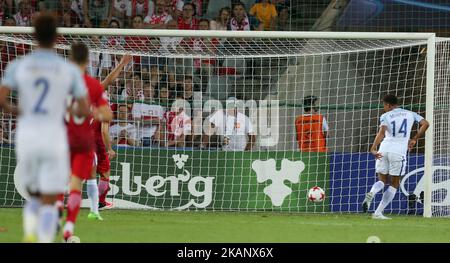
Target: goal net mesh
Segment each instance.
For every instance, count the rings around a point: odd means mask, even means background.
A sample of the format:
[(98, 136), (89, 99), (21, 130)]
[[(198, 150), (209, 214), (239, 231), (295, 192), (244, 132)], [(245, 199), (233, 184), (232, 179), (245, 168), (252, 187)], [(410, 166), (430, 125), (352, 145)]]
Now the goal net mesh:
[[(134, 57), (112, 84), (106, 88), (115, 117), (109, 130), (116, 156), (111, 162), (111, 189), (107, 197), (117, 208), (179, 210), (320, 212), (360, 212), (365, 194), (376, 180), (375, 161), (369, 150), (378, 129), (380, 116), (383, 112), (382, 97), (389, 93), (397, 95), (403, 108), (412, 110), (425, 117), (427, 40), (303, 39), (209, 38), (126, 36), (94, 36), (64, 35), (59, 38), (56, 50), (61, 56), (68, 57), (71, 43), (84, 42), (91, 50), (88, 73), (102, 81), (127, 53)], [(446, 216), (450, 207), (448, 162), (449, 148), (449, 41), (442, 40), (437, 43), (435, 80), (434, 149), (436, 170), (433, 176), (433, 216)], [(423, 137), (407, 157), (407, 163), (400, 189), (385, 212), (397, 214), (423, 214), (423, 193), (424, 141)], [(0, 148), (0, 207), (22, 206), (26, 195), (15, 179), (16, 160), (14, 152), (15, 116), (2, 114), (2, 144)], [(31, 34), (0, 34), (1, 75), (9, 62), (37, 48)], [(316, 185), (325, 190), (325, 200), (313, 203), (307, 196), (308, 190)], [(375, 199), (370, 211), (381, 201), (381, 193)]]

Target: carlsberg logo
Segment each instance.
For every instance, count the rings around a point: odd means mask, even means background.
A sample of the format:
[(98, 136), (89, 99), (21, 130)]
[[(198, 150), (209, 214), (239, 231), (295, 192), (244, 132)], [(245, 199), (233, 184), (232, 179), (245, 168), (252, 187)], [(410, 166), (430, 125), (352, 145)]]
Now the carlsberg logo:
[[(211, 204), (212, 200), (213, 181), (215, 177), (192, 176), (189, 170), (185, 169), (185, 164), (190, 156), (181, 154), (174, 154), (172, 157), (176, 170), (176, 174), (172, 176), (164, 177), (158, 175), (149, 177), (144, 183), (141, 176), (134, 176), (132, 181), (131, 178), (131, 163), (120, 163), (121, 169), (121, 176), (111, 176), (111, 181), (115, 181), (110, 183), (111, 189), (110, 195), (117, 195), (121, 189), (124, 196), (142, 196), (142, 190), (145, 189), (149, 196), (174, 199), (181, 198), (180, 192), (183, 187), (187, 186), (190, 195), (196, 198), (187, 199), (187, 203), (171, 209), (186, 209), (192, 206), (199, 208), (204, 208)], [(121, 178), (121, 186), (115, 184)], [(128, 201), (128, 205), (132, 206)], [(120, 195), (115, 197), (117, 198), (121, 196)], [(153, 207), (145, 207), (149, 208)]]

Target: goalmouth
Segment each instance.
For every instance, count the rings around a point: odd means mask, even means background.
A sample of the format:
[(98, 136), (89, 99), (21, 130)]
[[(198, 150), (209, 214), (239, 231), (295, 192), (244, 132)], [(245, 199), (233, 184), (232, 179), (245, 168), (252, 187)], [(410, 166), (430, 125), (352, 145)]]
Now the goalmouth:
[[(361, 212), (360, 203), (376, 178), (373, 158), (368, 152), (378, 127), (378, 119), (382, 112), (381, 99), (385, 93), (394, 93), (399, 97), (403, 107), (417, 112), (426, 118), (431, 124), (425, 136), (409, 154), (407, 173), (389, 212), (401, 214), (421, 214), (425, 217), (450, 215), (450, 152), (450, 138), (449, 41), (437, 38), (431, 33), (307, 32), (260, 32), (165, 30), (59, 28), (58, 53), (67, 57), (71, 42), (82, 41), (88, 45), (94, 58), (100, 55), (103, 59), (96, 67), (98, 79), (103, 77), (101, 68), (108, 72), (122, 54), (132, 54), (135, 58), (134, 62), (113, 86), (106, 87), (117, 114), (113, 125), (125, 121), (136, 128), (135, 145), (116, 145), (118, 156), (111, 164), (111, 198), (120, 208), (178, 210), (315, 212)], [(251, 149), (224, 151), (223, 138), (219, 137), (205, 147), (202, 142), (205, 121), (219, 110), (227, 108), (227, 100), (230, 96), (239, 100), (239, 111), (249, 118), (256, 141)], [(326, 150), (300, 152), (295, 120), (304, 113), (304, 98), (312, 95), (319, 99), (318, 111), (328, 120)], [(15, 158), (12, 146), (1, 145), (0, 207), (22, 206), (24, 195), (14, 181)], [(29, 52), (35, 48), (32, 28), (18, 27), (0, 27), (0, 42), (3, 47), (1, 56), (11, 60), (24, 54), (18, 47), (22, 46)], [(170, 145), (170, 126), (166, 117), (172, 111), (176, 98), (189, 103), (185, 111), (192, 124), (192, 129), (181, 144)], [(146, 145), (146, 123), (135, 115), (137, 107), (149, 106), (160, 109), (163, 123), (157, 128), (164, 131), (164, 136), (156, 138), (158, 145)], [(312, 186), (319, 186), (325, 190), (327, 198), (321, 203), (308, 202), (307, 192)], [(14, 132), (15, 117), (1, 116), (10, 135)], [(119, 120), (118, 109), (125, 104), (129, 107), (128, 120)], [(192, 81), (192, 98), (183, 100), (187, 81)], [(162, 97), (162, 91), (171, 94), (168, 99)], [(149, 97), (147, 87), (155, 94)], [(10, 61), (1, 61), (4, 66)]]

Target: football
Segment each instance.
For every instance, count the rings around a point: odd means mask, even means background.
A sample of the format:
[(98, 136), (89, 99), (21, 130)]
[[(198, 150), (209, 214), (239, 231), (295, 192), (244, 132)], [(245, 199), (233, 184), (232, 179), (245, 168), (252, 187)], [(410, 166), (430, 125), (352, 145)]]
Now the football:
[(315, 187), (310, 188), (307, 196), (310, 201), (315, 202), (322, 202), (325, 198), (325, 193), (323, 189), (317, 186), (313, 186)]

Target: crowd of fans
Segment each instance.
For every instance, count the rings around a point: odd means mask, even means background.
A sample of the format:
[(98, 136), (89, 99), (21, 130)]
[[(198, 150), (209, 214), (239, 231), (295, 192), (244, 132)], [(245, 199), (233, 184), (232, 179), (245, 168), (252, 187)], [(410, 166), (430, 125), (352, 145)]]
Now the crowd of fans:
[[(59, 20), (59, 27), (107, 27), (113, 21), (117, 21), (120, 28), (133, 28), (133, 20), (137, 17), (141, 17), (144, 28), (165, 28), (167, 21), (176, 20), (179, 29), (198, 29), (200, 19), (207, 19), (212, 30), (250, 30), (251, 28), (261, 30), (287, 30), (289, 13), (290, 0), (183, 0), (114, 0), (110, 1), (102, 0), (0, 0), (0, 25), (17, 26), (30, 26), (34, 15), (46, 11), (55, 12)], [(236, 18), (236, 12), (242, 12), (246, 14), (245, 18)], [(243, 3), (239, 10), (235, 10), (234, 6), (238, 3)]]
[[(192, 117), (184, 111), (170, 107), (175, 100), (182, 99), (192, 104), (195, 91), (213, 98), (204, 92), (211, 75), (239, 74), (237, 66), (231, 67), (222, 61), (210, 58), (183, 58), (165, 57), (160, 55), (175, 53), (186, 47), (195, 52), (212, 52), (224, 46), (223, 40), (206, 38), (186, 39), (175, 37), (162, 37), (158, 39), (147, 37), (104, 37), (91, 37), (91, 41), (101, 47), (125, 46), (142, 50), (146, 47), (157, 47), (159, 56), (134, 56), (133, 60), (127, 65), (115, 83), (107, 88), (111, 105), (116, 117), (110, 128), (111, 138), (114, 144), (134, 146), (160, 146), (193, 147), (220, 146), (221, 142), (212, 135), (209, 142), (204, 141), (201, 136), (193, 136)], [(249, 0), (245, 1), (219, 0), (115, 0), (111, 1), (97, 0), (0, 0), (0, 25), (9, 26), (30, 26), (33, 16), (40, 12), (56, 12), (61, 27), (88, 27), (150, 29), (199, 30), (288, 30), (290, 0)], [(89, 74), (100, 79), (105, 78), (122, 58), (120, 54), (91, 52)], [(4, 71), (7, 62), (30, 51), (25, 45), (14, 44), (0, 41), (0, 51), (1, 55), (0, 72)], [(14, 123), (4, 116), (2, 127), (2, 143), (12, 143), (14, 134)]]

